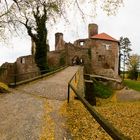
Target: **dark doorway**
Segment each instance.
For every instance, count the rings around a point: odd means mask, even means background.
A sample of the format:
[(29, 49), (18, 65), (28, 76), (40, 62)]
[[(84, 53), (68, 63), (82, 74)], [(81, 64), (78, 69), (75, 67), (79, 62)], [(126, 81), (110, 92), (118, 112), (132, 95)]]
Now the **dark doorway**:
[(72, 60), (72, 65), (80, 65), (81, 64), (80, 59), (78, 56), (74, 56)]

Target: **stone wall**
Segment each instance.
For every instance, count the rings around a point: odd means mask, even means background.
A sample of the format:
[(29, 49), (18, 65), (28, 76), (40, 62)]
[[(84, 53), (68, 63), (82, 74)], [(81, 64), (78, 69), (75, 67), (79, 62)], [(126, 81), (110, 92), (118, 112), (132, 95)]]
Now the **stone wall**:
[(13, 75), (15, 72), (15, 64), (13, 63), (7, 63), (7, 62), (3, 64), (0, 68), (0, 81), (7, 84), (11, 82), (14, 82), (14, 78)]
[[(118, 64), (119, 58), (118, 53), (119, 49), (118, 42), (104, 40), (92, 39), (79, 39), (74, 42), (74, 45), (81, 50), (81, 53), (88, 53), (89, 56), (90, 54), (91, 69), (91, 73), (93, 73), (101, 75), (108, 76), (106, 72), (108, 71), (108, 73), (112, 72), (113, 70), (113, 75), (109, 75), (112, 77), (112, 76), (115, 77), (118, 75)], [(89, 52), (82, 52), (83, 49), (86, 49), (87, 47), (88, 51)], [(82, 45), (81, 43), (82, 41)], [(72, 51), (71, 52), (72, 54)]]
[[(92, 58), (92, 69), (94, 73), (101, 75), (100, 71), (101, 73), (102, 71), (102, 75), (104, 70), (105, 70), (104, 76), (105, 75), (107, 70), (113, 70), (115, 75), (118, 75), (118, 58), (119, 60), (118, 53), (118, 44), (119, 43), (110, 41), (102, 40), (93, 40), (93, 46), (91, 50)], [(107, 74), (106, 76), (108, 76)]]
[(75, 65), (73, 62), (74, 59), (77, 58), (81, 61), (82, 60), (82, 62), (80, 62), (80, 64), (85, 66), (85, 72), (87, 73), (91, 73), (90, 69), (91, 65), (91, 61), (90, 58), (91, 58), (89, 53), (90, 49), (91, 48), (83, 48), (72, 45), (74, 44), (68, 43), (66, 45), (67, 55), (67, 59), (68, 65)]
[[(98, 34), (98, 26), (95, 24), (90, 24), (88, 28), (89, 32), (89, 38), (86, 39), (79, 39), (74, 42), (74, 44), (69, 43), (65, 43), (65, 42), (63, 39), (63, 34), (61, 33), (56, 33), (55, 36), (55, 51), (62, 50), (66, 49), (66, 60), (68, 65), (72, 65), (74, 64), (76, 59), (78, 58), (80, 60), (82, 59), (83, 62), (85, 67), (85, 72), (88, 73), (94, 73), (100, 75), (109, 76), (114, 78), (117, 77), (118, 73), (118, 63), (119, 59), (118, 54), (119, 45), (118, 42), (106, 40), (98, 39), (94, 39), (90, 38), (92, 36)], [(56, 56), (55, 57), (53, 56), (51, 60), (49, 57), (49, 65), (53, 64), (52, 63), (52, 62), (57, 66), (59, 60), (57, 59), (61, 58), (57, 55), (58, 54), (54, 52), (52, 53)], [(111, 72), (111, 76), (110, 74)]]
[[(37, 76), (40, 75), (40, 71), (36, 64), (34, 59), (34, 55), (28, 55), (30, 56), (25, 56), (17, 58), (16, 62), (14, 63), (4, 63), (0, 68), (0, 81), (5, 83), (8, 84), (16, 81), (17, 82), (32, 78)], [(51, 69), (55, 69), (61, 66), (63, 66), (67, 64), (66, 54), (66, 50), (60, 50), (56, 51), (48, 52), (48, 59), (47, 57), (49, 68)]]
[(16, 74), (18, 74), (17, 79), (17, 81), (20, 81), (35, 77), (36, 76), (40, 75), (40, 71), (35, 62), (34, 57), (33, 55), (31, 55), (27, 56), (19, 57), (16, 62)]
[(89, 39), (79, 39), (74, 42), (74, 46), (76, 46), (82, 48), (89, 48), (91, 43), (91, 40)]
[(67, 64), (66, 54), (66, 50), (65, 49), (63, 50), (51, 51), (47, 53), (48, 60), (47, 58), (48, 62), (48, 64), (50, 69), (54, 69), (58, 67), (63, 66)]

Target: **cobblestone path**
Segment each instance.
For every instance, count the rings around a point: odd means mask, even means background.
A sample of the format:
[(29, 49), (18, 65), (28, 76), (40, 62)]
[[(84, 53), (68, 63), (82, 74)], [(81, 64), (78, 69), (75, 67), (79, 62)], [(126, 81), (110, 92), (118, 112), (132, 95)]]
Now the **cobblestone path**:
[(67, 98), (67, 88), (68, 82), (74, 74), (77, 71), (78, 67), (69, 67), (64, 70), (52, 76), (47, 77), (37, 81), (32, 82), (28, 84), (20, 86), (12, 91), (12, 92), (13, 93), (0, 95), (0, 140), (40, 140), (38, 139), (45, 140), (55, 139), (57, 140), (70, 139), (71, 137), (70, 133), (68, 131), (64, 126), (65, 120), (65, 118), (59, 114), (59, 110), (61, 106), (65, 101)]

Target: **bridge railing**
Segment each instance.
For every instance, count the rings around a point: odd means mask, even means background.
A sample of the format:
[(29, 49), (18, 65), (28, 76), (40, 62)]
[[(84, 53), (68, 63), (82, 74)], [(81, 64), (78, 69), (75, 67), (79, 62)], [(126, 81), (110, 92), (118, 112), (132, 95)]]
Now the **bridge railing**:
[[(80, 80), (80, 77), (82, 73), (80, 73), (80, 68), (73, 76), (69, 82), (68, 85), (68, 96), (67, 101), (69, 104), (70, 100), (70, 90), (72, 89), (73, 91), (81, 102), (82, 102), (89, 112), (94, 118), (101, 126), (114, 140), (131, 140), (131, 138), (127, 136), (126, 136), (123, 134), (118, 130), (108, 121), (100, 114), (96, 111), (95, 107), (91, 106), (88, 102), (82, 95), (80, 92), (81, 91), (77, 89), (78, 80)], [(72, 83), (74, 82), (72, 81), (75, 81), (76, 79), (76, 85)]]

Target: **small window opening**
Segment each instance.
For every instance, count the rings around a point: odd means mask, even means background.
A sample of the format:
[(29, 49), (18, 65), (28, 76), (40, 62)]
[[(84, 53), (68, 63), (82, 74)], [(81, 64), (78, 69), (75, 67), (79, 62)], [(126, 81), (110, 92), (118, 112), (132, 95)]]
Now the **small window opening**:
[(21, 63), (24, 64), (25, 64), (25, 58), (21, 58)]
[(84, 43), (86, 42), (82, 41), (80, 42), (80, 46), (84, 46)]
[(109, 45), (105, 45), (106, 50), (109, 50), (110, 48), (110, 46)]

